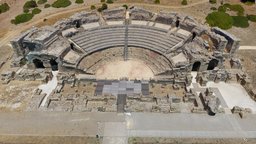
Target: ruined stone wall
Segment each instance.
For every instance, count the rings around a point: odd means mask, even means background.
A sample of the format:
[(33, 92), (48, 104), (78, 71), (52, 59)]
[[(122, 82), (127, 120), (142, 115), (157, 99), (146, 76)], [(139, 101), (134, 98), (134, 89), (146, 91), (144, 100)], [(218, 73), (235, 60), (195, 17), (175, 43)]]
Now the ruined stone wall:
[(223, 30), (222, 30), (219, 28), (213, 27), (215, 28), (210, 29), (217, 34), (218, 34), (226, 38), (228, 42), (226, 46), (226, 49), (228, 53), (232, 56), (238, 49), (240, 46), (240, 39), (239, 39), (231, 34)]

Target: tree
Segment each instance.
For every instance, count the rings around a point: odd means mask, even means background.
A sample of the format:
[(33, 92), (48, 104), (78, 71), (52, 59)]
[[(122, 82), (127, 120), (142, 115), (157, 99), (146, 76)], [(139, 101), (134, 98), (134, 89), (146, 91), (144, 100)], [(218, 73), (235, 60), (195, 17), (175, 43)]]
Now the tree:
[(92, 10), (96, 9), (95, 5), (91, 5), (91, 10)]
[(103, 9), (101, 10), (105, 10), (109, 8), (108, 7), (106, 3), (103, 3), (101, 8)]
[(128, 9), (128, 5), (125, 4), (121, 7), (125, 7), (123, 8)]
[(84, 3), (84, 0), (76, 0), (75, 3), (80, 4)]
[(106, 3), (111, 4), (113, 3), (113, 0), (107, 0)]
[(188, 4), (187, 0), (182, 0), (181, 4), (183, 5), (187, 5)]
[(154, 3), (156, 4), (160, 4), (160, 0), (155, 0)]
[(217, 2), (217, 0), (210, 0), (208, 1), (212, 4), (216, 4)]

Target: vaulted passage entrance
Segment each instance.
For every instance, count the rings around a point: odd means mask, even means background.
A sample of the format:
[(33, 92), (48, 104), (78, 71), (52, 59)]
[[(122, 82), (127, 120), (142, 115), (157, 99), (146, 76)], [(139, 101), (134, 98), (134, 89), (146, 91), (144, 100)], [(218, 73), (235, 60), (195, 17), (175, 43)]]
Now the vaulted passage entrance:
[(219, 61), (215, 59), (213, 59), (209, 62), (207, 70), (212, 70), (217, 66)]
[(192, 69), (192, 71), (198, 71), (200, 69), (201, 63), (198, 61), (194, 63)]
[(55, 61), (57, 60), (51, 59), (50, 62), (52, 70), (53, 71), (57, 71), (58, 69), (58, 63)]
[(45, 68), (45, 66), (44, 66), (42, 61), (38, 59), (34, 59), (33, 62), (36, 68)]

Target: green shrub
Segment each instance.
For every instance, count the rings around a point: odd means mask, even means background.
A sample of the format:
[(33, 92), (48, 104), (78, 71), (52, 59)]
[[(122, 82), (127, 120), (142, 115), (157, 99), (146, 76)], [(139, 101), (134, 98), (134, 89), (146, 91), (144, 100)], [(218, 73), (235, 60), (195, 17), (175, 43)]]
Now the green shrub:
[(247, 15), (248, 20), (253, 21), (251, 22), (256, 22), (256, 15)]
[(210, 0), (208, 1), (212, 4), (216, 4), (217, 2), (217, 0)]
[(226, 12), (226, 7), (222, 6), (221, 5), (218, 9), (219, 12)]
[(11, 22), (13, 24), (15, 24), (15, 19), (12, 19)]
[(23, 12), (25, 13), (29, 13), (30, 10), (28, 9), (24, 9)]
[(24, 4), (23, 9), (29, 9), (33, 8), (38, 7), (38, 6), (35, 0), (30, 0), (28, 1)]
[(43, 4), (47, 2), (47, 0), (38, 0), (37, 3), (38, 4)]
[(128, 5), (125, 4), (121, 7), (125, 7), (123, 8), (128, 9)]
[(245, 28), (249, 27), (249, 25), (247, 17), (243, 16), (232, 16), (233, 20), (233, 26), (238, 27)]
[(113, 3), (113, 0), (107, 0), (106, 3), (111, 4)]
[(105, 10), (108, 9), (108, 5), (105, 3), (103, 3), (101, 8), (103, 9), (101, 10)]
[(32, 14), (35, 15), (41, 13), (41, 10), (38, 8), (36, 8), (32, 10)]
[(92, 10), (96, 9), (95, 5), (91, 5), (91, 10)]
[(75, 3), (80, 4), (84, 3), (84, 0), (76, 0)]
[(100, 13), (101, 12), (104, 10), (108, 9), (108, 7), (106, 3), (103, 3), (101, 7), (97, 9)]
[(100, 6), (97, 10), (98, 12), (102, 12), (102, 8)]
[(240, 16), (244, 15), (244, 9), (241, 5), (237, 4), (233, 4), (235, 5), (231, 5), (229, 8), (233, 11), (236, 11), (238, 13), (236, 14)]
[(214, 11), (218, 10), (217, 9), (216, 7), (211, 7), (210, 9)]
[(101, 3), (104, 3), (105, 1), (106, 0), (101, 0)]
[(223, 12), (213, 12), (207, 15), (209, 16), (206, 17), (206, 21), (209, 25), (213, 27), (216, 26), (223, 29), (228, 29), (232, 27), (233, 23), (233, 18), (229, 15)]
[(160, 0), (155, 0), (154, 3), (156, 4), (160, 4)]
[(14, 24), (18, 24), (26, 22), (32, 19), (33, 18), (33, 14), (29, 13), (22, 13), (24, 14), (17, 15), (14, 20), (12, 20), (10, 21)]
[(232, 5), (227, 3), (223, 5), (218, 8), (218, 11), (222, 12), (226, 12), (228, 8), (229, 9), (232, 11), (236, 11), (238, 13), (236, 14), (240, 16), (244, 15), (244, 9), (241, 5), (237, 4)]
[(8, 4), (6, 3), (4, 3), (0, 5), (0, 14), (5, 12), (9, 10), (10, 8)]
[(52, 5), (52, 7), (56, 8), (60, 8), (69, 7), (67, 6), (71, 5), (71, 1), (69, 0), (56, 0)]
[(48, 8), (52, 6), (50, 4), (46, 4), (45, 3), (44, 8)]
[(188, 4), (187, 0), (182, 0), (181, 4), (183, 5), (187, 5)]

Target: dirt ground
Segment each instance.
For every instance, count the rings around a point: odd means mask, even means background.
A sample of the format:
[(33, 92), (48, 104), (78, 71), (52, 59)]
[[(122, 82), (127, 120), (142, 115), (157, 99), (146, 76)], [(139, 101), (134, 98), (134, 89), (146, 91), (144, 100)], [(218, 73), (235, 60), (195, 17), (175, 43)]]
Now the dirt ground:
[(31, 99), (33, 95), (34, 90), (36, 89), (40, 82), (38, 81), (12, 81), (7, 85), (0, 83), (0, 111), (24, 111), (24, 110)]
[(185, 92), (186, 91), (182, 88), (181, 88), (177, 90), (173, 89), (173, 85), (171, 84), (159, 84), (153, 83), (151, 84), (150, 85), (150, 89), (149, 87), (150, 93), (150, 95), (153, 96), (157, 97), (161, 97), (169, 95), (170, 96), (174, 95), (179, 97), (183, 97)]
[(95, 76), (96, 74), (96, 78), (101, 79), (106, 79), (104, 78), (111, 79), (117, 79), (126, 77), (132, 79), (148, 79), (153, 78), (154, 75), (151, 69), (145, 64), (141, 61), (137, 60), (129, 60), (127, 61), (114, 61), (104, 65), (97, 70)]
[(0, 144), (98, 144), (100, 143), (99, 140), (93, 137), (87, 137), (71, 136), (67, 136), (63, 137), (59, 136), (60, 137), (55, 136), (49, 137), (51, 136), (0, 136)]
[(256, 50), (239, 50), (237, 54), (240, 59), (241, 59), (243, 67), (247, 73), (248, 73), (252, 80), (252, 83), (253, 87), (256, 87), (256, 71), (255, 73), (256, 67), (256, 54), (255, 56)]
[(131, 144), (167, 144), (254, 144), (256, 143), (256, 139), (217, 139), (211, 138), (213, 139), (194, 138), (181, 138), (183, 139), (175, 138), (144, 138), (132, 137), (134, 138), (129, 138), (129, 139), (128, 143)]

